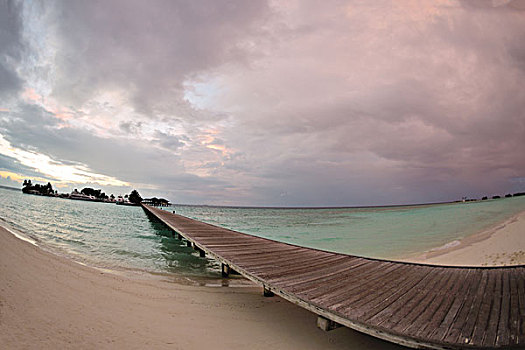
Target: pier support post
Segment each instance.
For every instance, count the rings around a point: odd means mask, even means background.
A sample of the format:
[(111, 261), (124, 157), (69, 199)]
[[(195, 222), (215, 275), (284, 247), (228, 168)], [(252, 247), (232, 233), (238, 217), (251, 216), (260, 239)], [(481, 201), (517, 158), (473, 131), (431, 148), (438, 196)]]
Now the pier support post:
[(199, 252), (199, 256), (201, 257), (205, 257), (205, 251), (197, 247), (194, 248)]
[(274, 295), (274, 294), (271, 290), (266, 287), (263, 287), (263, 296), (266, 297), (273, 297)]
[(187, 241), (187, 243), (186, 241), (187, 247), (192, 247), (192, 242), (191, 241)]
[(340, 327), (342, 326), (338, 323), (334, 321), (328, 319), (322, 316), (318, 316), (317, 321), (317, 327), (324, 331), (330, 331)]
[(230, 273), (230, 269), (229, 265), (222, 263), (221, 266), (222, 277), (228, 277)]

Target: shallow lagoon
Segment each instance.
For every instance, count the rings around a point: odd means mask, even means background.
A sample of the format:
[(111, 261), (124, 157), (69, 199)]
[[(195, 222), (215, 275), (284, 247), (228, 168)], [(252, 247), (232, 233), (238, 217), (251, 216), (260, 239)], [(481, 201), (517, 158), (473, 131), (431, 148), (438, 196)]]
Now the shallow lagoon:
[[(177, 205), (166, 209), (193, 218), (247, 233), (290, 243), (327, 250), (370, 257), (394, 259), (441, 246), (492, 227), (525, 210), (525, 196), (505, 199), (474, 202), (416, 206), (358, 208), (300, 209), (240, 208)], [(141, 208), (27, 195), (17, 191), (0, 189), (2, 204), (0, 208), (0, 219), (5, 224), (28, 235), (49, 249), (84, 263), (100, 267), (129, 270), (144, 270), (155, 273), (175, 273), (183, 275), (215, 278), (220, 275), (218, 263), (210, 259), (198, 257), (197, 253), (183, 243), (171, 237), (171, 232), (160, 224), (149, 220)]]

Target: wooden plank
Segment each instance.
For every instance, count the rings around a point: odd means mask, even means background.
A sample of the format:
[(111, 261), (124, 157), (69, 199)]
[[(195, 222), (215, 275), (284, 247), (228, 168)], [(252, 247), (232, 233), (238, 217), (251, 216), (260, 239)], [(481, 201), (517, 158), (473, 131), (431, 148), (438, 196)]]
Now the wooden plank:
[[(298, 250), (293, 252), (280, 255), (277, 255), (271, 259), (267, 259), (267, 255), (251, 261), (247, 264), (246, 261), (238, 265), (244, 267), (248, 271), (255, 273), (253, 270), (256, 270), (260, 273), (265, 272), (269, 272), (275, 269), (280, 268), (284, 268), (294, 266), (298, 259), (303, 259), (311, 255), (311, 252), (302, 250)], [(270, 270), (268, 269), (270, 266)]]
[(219, 254), (223, 254), (234, 255), (239, 256), (252, 254), (254, 252), (271, 252), (286, 251), (297, 250), (293, 248), (288, 246), (273, 245), (269, 244), (265, 244), (239, 248), (234, 246), (235, 247), (224, 247), (216, 249), (211, 249), (204, 243), (197, 241), (198, 243), (211, 250)]
[(279, 277), (285, 275), (293, 275), (298, 272), (308, 271), (319, 266), (329, 266), (329, 264), (345, 258), (344, 256), (316, 254), (312, 252), (308, 257), (298, 256), (293, 256), (287, 265), (269, 271), (265, 268), (261, 268), (257, 266), (249, 268), (249, 271), (256, 274), (260, 277), (270, 281), (272, 275)]
[(313, 282), (322, 283), (333, 276), (341, 273), (353, 268), (366, 264), (366, 260), (358, 258), (354, 258), (354, 259), (335, 262), (330, 266), (322, 270), (318, 270), (304, 273), (299, 273), (293, 276), (284, 276), (273, 280), (273, 284), (284, 290), (295, 293), (299, 292), (306, 286)]
[(210, 249), (217, 250), (217, 251), (222, 250), (228, 247), (228, 245), (233, 246), (229, 249), (237, 249), (232, 245), (246, 245), (247, 247), (252, 246), (266, 245), (267, 246), (274, 246), (277, 244), (273, 244), (260, 240), (251, 240), (243, 238), (229, 237), (220, 237), (198, 238), (189, 236), (189, 238), (201, 244), (206, 246), (210, 246)]
[(518, 343), (519, 321), (519, 302), (518, 287), (517, 274), (513, 271), (509, 273), (510, 292), (509, 290), (510, 302), (509, 329), (509, 344), (513, 344), (513, 345)]
[(388, 280), (380, 287), (380, 292), (369, 298), (364, 298), (356, 302), (346, 302), (337, 307), (336, 311), (340, 313), (356, 319), (360, 319), (363, 321), (369, 318), (374, 314), (384, 309), (388, 302), (390, 300), (394, 299), (404, 284), (412, 278), (415, 277), (410, 272), (410, 268), (403, 264), (399, 269), (390, 274)]
[(261, 259), (278, 259), (281, 257), (285, 257), (289, 254), (305, 253), (305, 251), (299, 248), (276, 247), (272, 247), (272, 249), (256, 250), (244, 253), (239, 253), (235, 252), (231, 254), (224, 252), (224, 256), (230, 259), (235, 263), (250, 264), (254, 262), (262, 262)]
[(366, 262), (366, 263), (357, 267), (348, 269), (336, 275), (329, 276), (324, 280), (320, 280), (304, 284), (296, 293), (301, 296), (310, 300), (318, 296), (340, 289), (342, 285), (349, 285), (360, 282), (359, 277), (365, 276), (369, 272), (372, 270), (377, 269), (377, 264), (374, 262)]
[(259, 258), (266, 255), (269, 257), (276, 255), (294, 252), (302, 251), (302, 249), (298, 248), (282, 246), (267, 246), (265, 247), (259, 248), (243, 251), (238, 251), (234, 249), (230, 252), (226, 250), (221, 251), (221, 255), (229, 258), (238, 260), (243, 258), (243, 261), (248, 261)]
[(425, 284), (424, 288), (420, 290), (414, 298), (407, 302), (404, 307), (405, 311), (402, 313), (397, 315), (398, 320), (396, 325), (392, 327), (393, 330), (401, 333), (408, 334), (407, 330), (431, 304), (435, 299), (438, 294), (440, 289), (445, 285), (448, 278), (449, 277), (445, 269), (439, 269), (435, 278), (429, 281)]
[(400, 285), (393, 295), (380, 304), (380, 306), (376, 307), (367, 313), (365, 320), (368, 323), (377, 326), (381, 324), (397, 310), (401, 305), (400, 300), (416, 286), (420, 283), (424, 282), (429, 277), (429, 269), (419, 266), (415, 266), (408, 272), (410, 277), (404, 284)]
[(501, 345), (509, 344), (510, 332), (509, 333), (510, 327), (509, 321), (510, 317), (510, 283), (508, 270), (501, 271), (502, 277), (502, 293), (500, 313), (499, 321), (496, 340), (496, 346), (500, 347)]
[(468, 303), (465, 303), (461, 313), (458, 316), (458, 318), (449, 331), (448, 338), (444, 340), (453, 344), (453, 342), (467, 344), (473, 344), (472, 336), (473, 334), (475, 324), (478, 318), (478, 315), (481, 309), (481, 305), (484, 297), (485, 296), (488, 283), (488, 276), (489, 272), (486, 270), (477, 272), (482, 274), (477, 290), (475, 290), (469, 308)]
[(207, 226), (195, 226), (188, 228), (180, 227), (180, 225), (174, 225), (184, 232), (193, 236), (197, 237), (218, 236), (235, 237), (241, 239), (255, 237), (257, 236), (253, 236), (242, 234), (238, 234), (232, 231), (227, 230), (219, 228), (215, 228)]
[(449, 310), (453, 304), (458, 295), (460, 290), (471, 271), (470, 269), (466, 270), (463, 269), (455, 271), (455, 269), (450, 271), (455, 272), (456, 277), (453, 285), (449, 291), (445, 291), (442, 302), (436, 311), (432, 316), (428, 324), (420, 328), (418, 332), (418, 337), (423, 338), (430, 338), (433, 333), (441, 324)]
[(483, 342), (483, 345), (489, 347), (494, 347), (495, 345), (497, 334), (497, 330), (499, 323), (499, 319), (501, 311), (502, 285), (502, 275), (499, 271), (495, 273), (495, 286), (493, 294), (493, 300), (489, 318), (488, 325)]
[(520, 268), (517, 275), (520, 277), (517, 279), (518, 289), (519, 313), (518, 333), (517, 336), (518, 339), (517, 344), (525, 348), (525, 268)]
[[(220, 252), (226, 250), (232, 251), (236, 249), (242, 252), (243, 248), (235, 246), (237, 245), (246, 244), (250, 242), (248, 241), (236, 239), (216, 239), (210, 240), (199, 239), (188, 237), (192, 240), (204, 246), (213, 251)], [(251, 244), (247, 245), (245, 249), (251, 249), (248, 247), (275, 246), (270, 244), (261, 242), (251, 242)], [(221, 244), (221, 247), (209, 247), (217, 244)], [(227, 244), (231, 244), (230, 248)]]
[[(471, 338), (470, 342), (473, 344), (481, 344), (483, 341), (488, 323), (491, 309), (496, 278), (495, 277), (495, 271), (487, 270), (483, 272), (487, 273), (487, 280), (481, 303), (479, 307), (477, 318), (475, 323), (474, 328), (470, 337)], [(462, 335), (464, 338), (465, 334)]]
[(304, 275), (297, 279), (283, 282), (280, 287), (291, 292), (301, 298), (307, 298), (306, 292), (323, 285), (330, 285), (333, 281), (338, 279), (341, 275), (346, 273), (351, 270), (359, 269), (367, 265), (367, 261), (353, 261), (349, 263), (335, 264), (329, 268), (322, 271), (317, 271), (316, 273), (309, 275)]
[(250, 242), (255, 241), (247, 237), (240, 236), (229, 233), (224, 233), (211, 230), (207, 231), (204, 231), (201, 229), (197, 230), (190, 231), (186, 230), (180, 230), (187, 236), (197, 240), (207, 241), (210, 243), (214, 241), (220, 242), (220, 240), (232, 240), (246, 242)]
[[(431, 269), (427, 268), (427, 274), (420, 282), (415, 285), (406, 293), (393, 303), (390, 308), (392, 311), (390, 315), (381, 320), (380, 325), (384, 328), (392, 329), (404, 318), (409, 314), (411, 310), (417, 306), (421, 300), (425, 297), (429, 287), (434, 287), (436, 282), (441, 276), (442, 269)], [(395, 304), (395, 310), (393, 308)]]
[(183, 232), (187, 234), (200, 234), (204, 235), (213, 234), (217, 234), (217, 235), (222, 233), (222, 230), (214, 228), (208, 226), (198, 225), (186, 226), (179, 223), (177, 223), (168, 221), (171, 225), (172, 226)]
[(384, 276), (388, 274), (392, 271), (400, 268), (399, 264), (385, 263), (369, 273), (357, 283), (350, 285), (346, 284), (346, 287), (338, 291), (334, 291), (312, 299), (310, 300), (320, 305), (324, 305), (330, 309), (335, 310), (343, 304), (352, 302), (356, 302), (366, 295), (379, 293), (384, 281)]
[(431, 348), (492, 347), (525, 346), (525, 268), (451, 268), (385, 261), (362, 258), (295, 246), (237, 232), (180, 216), (169, 212), (143, 206), (145, 210), (207, 251), (223, 263), (238, 269), (248, 278), (263, 285), (268, 292), (274, 292), (297, 304), (317, 313), (327, 319), (373, 335), (405, 345)]
[(185, 235), (190, 239), (200, 242), (207, 245), (218, 245), (216, 246), (231, 244), (271, 244), (271, 243), (263, 240), (255, 239), (251, 239), (243, 237), (239, 237), (231, 235), (228, 236), (224, 235), (211, 236), (203, 237), (205, 236), (200, 237), (189, 235)]
[(456, 318), (458, 313), (460, 310), (466, 299), (468, 299), (469, 290), (475, 281), (476, 270), (472, 269), (469, 269), (469, 272), (465, 279), (462, 282), (460, 288), (455, 295), (451, 295), (453, 300), (438, 327), (431, 333), (430, 337), (438, 341), (443, 342), (443, 338), (447, 335), (449, 329)]
[[(321, 285), (313, 286), (306, 291), (309, 301), (322, 307), (329, 308), (334, 297), (346, 293), (352, 293), (357, 290), (360, 291), (362, 288), (364, 283), (374, 283), (372, 282), (380, 272), (378, 270), (383, 271), (391, 265), (384, 263), (380, 265), (377, 264), (369, 266), (367, 270), (352, 269), (339, 276), (335, 276), (332, 280)], [(363, 271), (367, 271), (365, 274), (366, 280), (370, 279), (372, 281), (368, 282), (362, 277)]]
[(227, 242), (209, 243), (207, 242), (205, 243), (199, 240), (199, 243), (201, 243), (205, 244), (208, 249), (213, 250), (219, 250), (222, 248), (229, 248), (234, 249), (238, 248), (242, 249), (247, 248), (258, 246), (267, 246), (272, 245), (272, 243), (263, 241), (259, 242), (255, 241), (249, 241), (241, 243), (227, 243)]
[(429, 304), (413, 322), (405, 330), (406, 334), (416, 337), (421, 337), (420, 334), (423, 330), (432, 320), (432, 316), (436, 314), (440, 307), (448, 296), (457, 280), (459, 277), (459, 273), (451, 273), (448, 269), (445, 273), (447, 277), (440, 288), (435, 291), (432, 296), (432, 300), (430, 300)]
[(272, 251), (279, 251), (278, 247), (266, 244), (248, 247), (240, 248), (236, 246), (232, 246), (231, 248), (225, 247), (218, 249), (211, 248), (207, 245), (201, 242), (197, 241), (195, 242), (201, 245), (207, 249), (214, 252), (219, 255), (225, 255), (226, 259), (226, 254), (230, 256), (242, 254), (246, 254), (255, 252)]
[(285, 254), (281, 252), (270, 252), (263, 254), (259, 254), (255, 253), (250, 256), (243, 257), (241, 260), (236, 257), (230, 260), (238, 265), (241, 268), (251, 273), (251, 268), (259, 268), (259, 271), (269, 271), (269, 269), (278, 268), (282, 268), (289, 265), (290, 261), (292, 261), (298, 257), (308, 255), (308, 253), (303, 251), (292, 251)]
[(369, 288), (374, 288), (377, 290), (373, 293), (367, 293), (364, 291), (355, 291), (354, 296), (342, 296), (335, 301), (332, 307), (334, 307), (336, 311), (344, 310), (347, 306), (351, 306), (353, 310), (369, 310), (376, 301), (382, 297), (386, 290), (391, 290), (394, 288), (399, 288), (399, 283), (409, 277), (407, 274), (406, 266), (398, 264), (394, 264), (392, 267), (385, 271), (383, 276), (371, 282), (372, 283)]
[[(383, 292), (382, 288), (386, 279), (379, 277), (377, 279), (371, 280), (366, 284), (360, 285), (356, 288), (349, 288), (332, 299), (329, 299), (319, 302), (327, 307), (334, 312), (349, 318), (358, 320), (366, 311), (370, 309), (370, 302), (379, 298)], [(403, 267), (394, 265), (383, 272), (388, 275), (388, 281), (398, 281), (406, 276), (402, 273)]]
[(348, 261), (348, 257), (341, 255), (333, 255), (331, 256), (326, 256), (307, 263), (298, 264), (295, 268), (290, 268), (276, 269), (273, 271), (265, 273), (260, 273), (259, 275), (270, 282), (275, 283), (283, 277), (287, 276), (293, 278), (299, 275), (304, 273), (309, 274), (313, 271), (316, 270), (322, 271), (326, 268), (330, 267), (334, 264), (339, 262)]

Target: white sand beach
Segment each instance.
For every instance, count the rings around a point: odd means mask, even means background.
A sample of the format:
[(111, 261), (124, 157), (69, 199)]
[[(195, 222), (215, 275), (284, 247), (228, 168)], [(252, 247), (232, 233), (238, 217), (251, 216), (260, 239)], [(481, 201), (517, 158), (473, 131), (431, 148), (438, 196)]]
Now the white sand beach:
[(525, 264), (525, 212), (522, 212), (503, 223), (502, 223), (486, 231), (467, 237), (460, 241), (453, 242), (457, 244), (449, 244), (446, 248), (431, 250), (405, 260), (412, 261), (432, 264), (462, 266), (498, 266), (521, 265)]
[(216, 349), (398, 349), (402, 348), (343, 327), (330, 332), (325, 332), (317, 328), (315, 315), (278, 297), (263, 298), (261, 288), (209, 287), (195, 287), (149, 279), (138, 279), (105, 273), (44, 251), (36, 246), (17, 238), (4, 229), (0, 227), (0, 343), (2, 349)]

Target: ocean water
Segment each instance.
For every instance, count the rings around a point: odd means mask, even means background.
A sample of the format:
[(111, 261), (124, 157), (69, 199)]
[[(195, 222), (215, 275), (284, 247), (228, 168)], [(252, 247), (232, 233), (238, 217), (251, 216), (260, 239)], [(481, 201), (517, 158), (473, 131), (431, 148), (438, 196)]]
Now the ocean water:
[[(418, 206), (361, 208), (314, 209), (274, 209), (195, 206), (175, 206), (166, 209), (186, 216), (243, 232), (276, 240), (309, 247), (376, 258), (394, 259), (445, 245), (494, 226), (525, 210), (525, 196), (506, 199), (476, 202)], [(206, 278), (220, 278), (220, 265), (212, 259), (199, 257), (197, 253), (180, 241), (171, 237), (171, 232), (161, 224), (150, 220), (140, 207), (117, 206), (113, 204), (78, 201), (22, 194), (21, 192), (0, 188), (0, 223), (23, 233), (47, 249), (93, 266), (112, 269), (135, 271), (146, 271), (156, 274)]]

